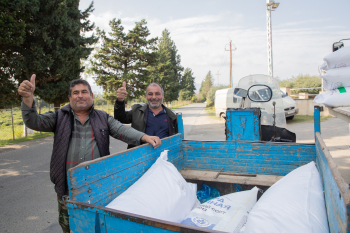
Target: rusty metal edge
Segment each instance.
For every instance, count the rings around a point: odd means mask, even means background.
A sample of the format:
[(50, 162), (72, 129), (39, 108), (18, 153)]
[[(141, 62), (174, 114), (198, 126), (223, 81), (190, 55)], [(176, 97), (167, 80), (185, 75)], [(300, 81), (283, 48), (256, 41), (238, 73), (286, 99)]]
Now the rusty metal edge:
[[(262, 141), (258, 142), (254, 141), (245, 141), (239, 140), (229, 141), (221, 140), (223, 141), (207, 140), (181, 140), (184, 142), (224, 142), (228, 143), (228, 144), (233, 142), (244, 143), (252, 143), (253, 145), (260, 144), (280, 145), (298, 145), (313, 146), (316, 144), (314, 143), (299, 143), (281, 142), (276, 142)], [(183, 146), (186, 147), (188, 147), (188, 145)]]
[(190, 232), (203, 232), (218, 233), (222, 233), (222, 231), (219, 231), (202, 228), (183, 224), (171, 222), (153, 218), (148, 217), (134, 214), (122, 211), (115, 210), (110, 208), (108, 208), (101, 206), (75, 201), (68, 200), (64, 202), (75, 205), (77, 209), (78, 208), (84, 210), (89, 208), (94, 209), (98, 209), (103, 211), (109, 216), (113, 216), (117, 218), (141, 224), (155, 227), (172, 231), (185, 233)]

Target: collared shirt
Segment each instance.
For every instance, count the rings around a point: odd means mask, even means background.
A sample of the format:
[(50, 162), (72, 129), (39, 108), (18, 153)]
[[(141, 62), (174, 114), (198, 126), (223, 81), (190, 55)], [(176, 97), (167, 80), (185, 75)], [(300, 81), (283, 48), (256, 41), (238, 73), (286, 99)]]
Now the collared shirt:
[[(74, 125), (72, 130), (72, 134), (67, 155), (67, 159), (66, 170), (75, 166), (82, 162), (91, 160), (100, 157), (100, 155), (90, 121), (89, 114), (87, 117), (83, 125), (72, 110), (74, 117)], [(49, 112), (39, 115), (36, 109), (35, 102), (34, 100), (32, 109), (22, 102), (21, 107), (23, 120), (27, 127), (37, 131), (52, 132), (55, 127), (56, 121), (56, 112)], [(140, 140), (144, 133), (138, 131), (129, 126), (123, 124), (113, 118), (112, 116), (108, 115), (108, 127), (110, 136), (128, 143), (138, 145), (140, 144)]]
[(82, 162), (92, 160), (100, 157), (100, 153), (98, 149), (97, 145), (93, 131), (90, 121), (90, 113), (87, 117), (84, 123), (82, 123), (77, 115), (72, 111), (74, 118), (74, 124), (68, 151), (67, 155), (67, 159), (66, 170), (67, 170), (77, 165)]
[(146, 128), (145, 133), (148, 135), (153, 136), (157, 136), (161, 139), (169, 136), (169, 129), (167, 115), (164, 107), (156, 116), (150, 108), (148, 108), (148, 112)]

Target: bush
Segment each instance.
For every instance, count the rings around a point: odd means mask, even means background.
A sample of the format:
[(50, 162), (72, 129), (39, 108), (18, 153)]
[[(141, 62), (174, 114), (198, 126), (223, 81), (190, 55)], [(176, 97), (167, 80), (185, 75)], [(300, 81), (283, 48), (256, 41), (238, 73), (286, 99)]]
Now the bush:
[(192, 92), (188, 90), (181, 90), (179, 93), (179, 101), (182, 101), (191, 100), (193, 96), (193, 92)]
[(193, 95), (191, 100), (193, 103), (197, 102), (197, 96), (195, 95)]
[(214, 106), (215, 100), (215, 92), (220, 89), (228, 88), (228, 86), (221, 85), (219, 86), (212, 86), (209, 90), (207, 94), (207, 99), (206, 97), (207, 102), (206, 107), (209, 107)]
[[(296, 77), (292, 76), (292, 78), (283, 80), (279, 80), (279, 86), (282, 87), (288, 87), (292, 89), (303, 88), (321, 87), (322, 85), (322, 80), (318, 77), (320, 76), (314, 75), (313, 76), (306, 74), (307, 75), (300, 74)], [(314, 94), (318, 94), (320, 90), (321, 89), (303, 89), (299, 90), (293, 90), (292, 93), (295, 94), (302, 92), (305, 93)]]
[(205, 100), (205, 95), (204, 97), (201, 93), (197, 93), (199, 94), (196, 94), (196, 101), (197, 103), (201, 103), (205, 102), (206, 98)]

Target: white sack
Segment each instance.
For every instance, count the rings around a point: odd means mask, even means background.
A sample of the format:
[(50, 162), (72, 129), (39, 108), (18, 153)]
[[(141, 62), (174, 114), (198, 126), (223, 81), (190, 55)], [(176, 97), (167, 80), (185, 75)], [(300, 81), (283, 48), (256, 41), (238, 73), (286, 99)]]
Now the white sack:
[(348, 47), (343, 47), (334, 52), (331, 53), (325, 57), (324, 56), (324, 61), (328, 62), (327, 63), (327, 68), (330, 69), (338, 68), (343, 67), (350, 66), (350, 46), (346, 46)]
[(328, 70), (328, 67), (327, 62), (324, 62), (320, 67), (319, 66), (320, 70)]
[(196, 194), (197, 188), (197, 184), (187, 183), (186, 181), (181, 175), (173, 164), (167, 161), (167, 150), (162, 152), (160, 156), (144, 175), (124, 192), (107, 205), (106, 207), (127, 212), (163, 220), (180, 223), (192, 209), (197, 200)]
[(329, 107), (335, 107), (346, 106), (350, 106), (350, 87), (341, 88), (341, 89), (345, 89), (346, 92), (341, 93), (338, 89), (333, 90), (325, 92), (316, 96), (314, 100), (314, 102), (315, 102), (319, 104), (323, 104)]
[(346, 67), (344, 67), (340, 68), (327, 70), (325, 74), (321, 75), (320, 78), (323, 78), (324, 83), (323, 81), (324, 88), (325, 88), (328, 90), (332, 90), (336, 89), (340, 87), (345, 87), (350, 86), (350, 66)]
[(282, 233), (280, 232), (320, 233), (329, 232), (322, 184), (321, 179), (314, 162), (309, 163), (294, 170), (274, 184), (262, 195), (249, 214), (247, 222), (245, 226), (245, 233)]
[(257, 198), (258, 187), (254, 187), (252, 190), (244, 191), (233, 193), (216, 198), (206, 202), (202, 204), (198, 207), (192, 210), (181, 223), (183, 224), (195, 226), (210, 229), (227, 232), (239, 232), (242, 227), (246, 222), (248, 213), (256, 202)]

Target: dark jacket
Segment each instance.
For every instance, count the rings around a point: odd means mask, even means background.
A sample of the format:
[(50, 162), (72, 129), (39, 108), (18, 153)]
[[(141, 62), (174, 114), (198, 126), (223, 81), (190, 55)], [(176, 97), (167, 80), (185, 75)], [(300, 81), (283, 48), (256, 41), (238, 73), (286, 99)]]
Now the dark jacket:
[[(121, 123), (126, 124), (131, 124), (131, 127), (139, 131), (144, 132), (145, 132), (146, 128), (148, 113), (148, 104), (134, 104), (129, 111), (125, 111), (125, 104), (119, 104), (116, 100), (114, 108), (114, 118), (120, 121)], [(171, 110), (163, 105), (162, 105), (166, 112), (168, 122), (169, 132), (169, 136), (171, 136), (178, 133), (178, 128), (177, 117), (175, 113)], [(133, 147), (133, 145), (129, 145), (128, 149), (129, 148)]]
[[(67, 179), (66, 174), (66, 160), (70, 142), (72, 130), (74, 125), (74, 117), (70, 105), (68, 104), (61, 109), (57, 111), (56, 120), (53, 150), (51, 159), (50, 170), (50, 176), (51, 180), (55, 185), (55, 190), (58, 194), (62, 196), (65, 194), (66, 190)], [(99, 151), (101, 157), (105, 156), (110, 154), (109, 147), (109, 134), (102, 133), (107, 129), (108, 131), (108, 116), (106, 112), (95, 110), (93, 105), (92, 110), (89, 115), (90, 121)]]

